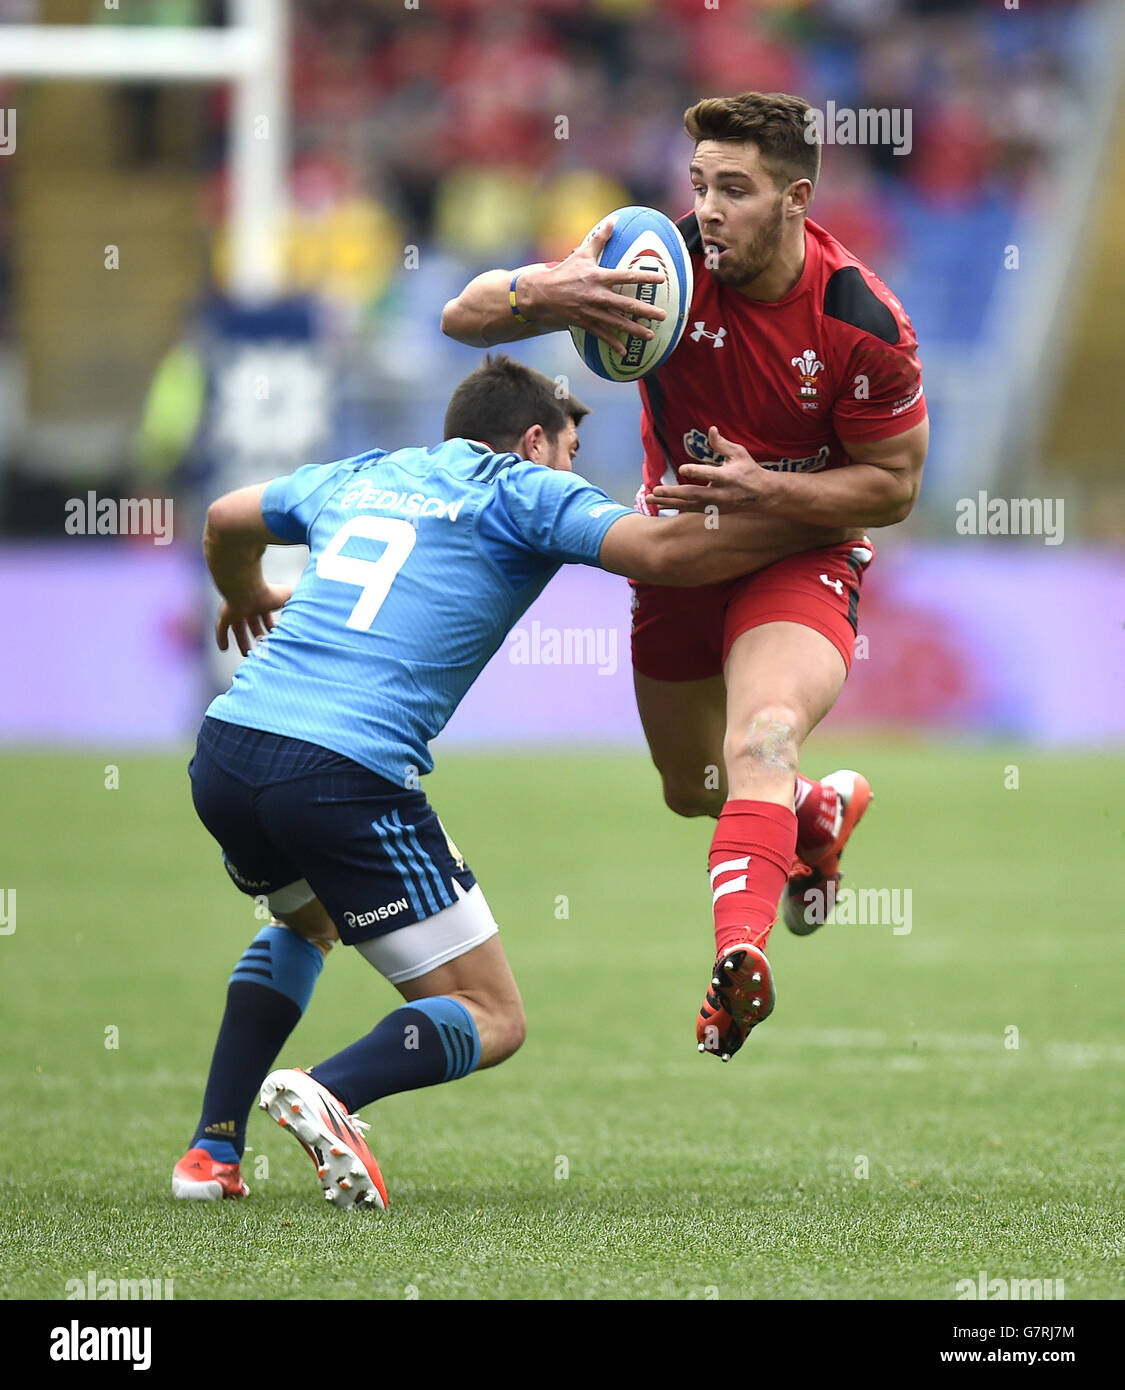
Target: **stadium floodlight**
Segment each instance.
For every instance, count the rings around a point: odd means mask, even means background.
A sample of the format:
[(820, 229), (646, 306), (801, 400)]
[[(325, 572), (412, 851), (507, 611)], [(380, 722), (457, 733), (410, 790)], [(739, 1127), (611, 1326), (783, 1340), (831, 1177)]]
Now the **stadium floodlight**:
[(281, 264), (278, 231), (285, 205), (289, 144), (289, 113), (286, 81), (289, 26), (289, 0), (232, 0), (232, 25), (224, 28), (130, 26), (14, 24), (0, 26), (0, 78), (131, 82), (228, 83), (233, 87), (230, 122), (231, 210), (231, 297), (243, 302), (257, 302), (274, 296), (281, 287)]

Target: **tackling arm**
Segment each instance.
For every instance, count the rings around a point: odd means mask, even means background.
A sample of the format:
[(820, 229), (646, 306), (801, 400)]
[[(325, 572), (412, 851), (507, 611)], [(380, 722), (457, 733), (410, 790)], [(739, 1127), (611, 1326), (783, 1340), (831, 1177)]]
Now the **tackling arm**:
[(722, 582), (749, 573), (790, 555), (832, 542), (833, 536), (812, 525), (771, 523), (766, 530), (758, 517), (711, 514), (704, 516), (655, 517), (635, 513), (620, 517), (605, 534), (597, 561), (603, 569), (654, 585), (690, 587)]

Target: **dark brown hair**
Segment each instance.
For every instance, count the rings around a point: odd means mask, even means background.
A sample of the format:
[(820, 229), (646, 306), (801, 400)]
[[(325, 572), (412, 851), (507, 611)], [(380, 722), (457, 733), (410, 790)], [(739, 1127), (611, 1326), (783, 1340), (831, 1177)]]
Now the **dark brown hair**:
[(745, 92), (736, 96), (705, 98), (685, 111), (684, 124), (688, 135), (697, 142), (708, 140), (752, 143), (758, 148), (763, 165), (771, 175), (779, 191), (795, 180), (808, 178), (815, 187), (819, 172), (821, 152), (819, 134), (812, 119), (808, 117), (809, 103), (798, 97), (782, 93)]
[(541, 373), (501, 353), (489, 356), (457, 386), (450, 399), (444, 421), (444, 438), (468, 438), (487, 443), (499, 451), (515, 449), (525, 432), (534, 425), (540, 425), (550, 440), (555, 441), (570, 419), (577, 425), (589, 412), (589, 408)]

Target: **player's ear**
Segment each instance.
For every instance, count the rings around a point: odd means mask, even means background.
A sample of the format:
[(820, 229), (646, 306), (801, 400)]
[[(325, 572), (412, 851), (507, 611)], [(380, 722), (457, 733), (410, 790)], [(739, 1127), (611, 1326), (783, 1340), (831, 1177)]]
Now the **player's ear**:
[(809, 179), (799, 179), (790, 184), (787, 190), (785, 200), (787, 215), (792, 216), (807, 214), (810, 205), (814, 187)]
[(549, 450), (549, 444), (546, 433), (541, 425), (537, 424), (530, 427), (523, 435), (515, 452), (519, 453), (525, 459), (538, 463), (543, 462)]

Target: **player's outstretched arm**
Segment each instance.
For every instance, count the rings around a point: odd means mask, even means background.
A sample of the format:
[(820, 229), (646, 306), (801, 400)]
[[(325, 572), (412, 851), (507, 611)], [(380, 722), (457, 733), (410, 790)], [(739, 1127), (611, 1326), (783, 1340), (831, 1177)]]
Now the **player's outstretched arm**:
[(203, 540), (204, 557), (215, 583), (224, 600), (216, 628), (216, 639), (220, 650), (227, 651), (229, 631), (244, 657), (249, 653), (254, 639), (263, 637), (275, 624), (273, 613), (282, 607), (291, 595), (291, 589), (267, 584), (261, 571), (261, 558), (267, 545), (287, 543), (272, 533), (264, 522), (261, 505), (266, 483), (243, 488), (224, 495), (210, 505), (207, 515)]
[(635, 513), (620, 517), (606, 532), (597, 560), (601, 568), (647, 583), (675, 587), (689, 587), (722, 582), (749, 573), (790, 555), (825, 544), (825, 536), (818, 528), (805, 525), (771, 526), (766, 533), (757, 517), (712, 514), (659, 518)]
[[(538, 336), (566, 328), (564, 321), (555, 321), (546, 311), (532, 321), (530, 303), (534, 278), (541, 266), (529, 265), (515, 270), (497, 269), (484, 272), (473, 279), (458, 296), (445, 303), (441, 318), (441, 329), (446, 336), (472, 347), (490, 347)], [(517, 309), (527, 321), (523, 322), (512, 312), (510, 291), (513, 276), (516, 280)]]
[(743, 447), (722, 437), (713, 426), (708, 435), (710, 447), (725, 459), (718, 465), (684, 464), (678, 474), (686, 483), (656, 486), (646, 500), (660, 507), (695, 512), (711, 506), (724, 513), (750, 509), (781, 519), (800, 520), (826, 527), (861, 527), (890, 525), (906, 519), (917, 497), (929, 440), (929, 421), (925, 419), (907, 431), (881, 441), (842, 441), (853, 463), (847, 467), (814, 474), (784, 473), (763, 467)]
[[(652, 339), (653, 330), (636, 322), (642, 312), (646, 319), (662, 320), (664, 311), (615, 292), (615, 285), (663, 281), (660, 271), (600, 269), (597, 261), (613, 230), (611, 222), (556, 265), (535, 264), (513, 271), (497, 269), (479, 275), (442, 309), (441, 327), (444, 334), (469, 346), (490, 347), (576, 326), (585, 329), (623, 355), (625, 350), (619, 335), (630, 333)], [(513, 276), (515, 280), (515, 313), (511, 301)]]

